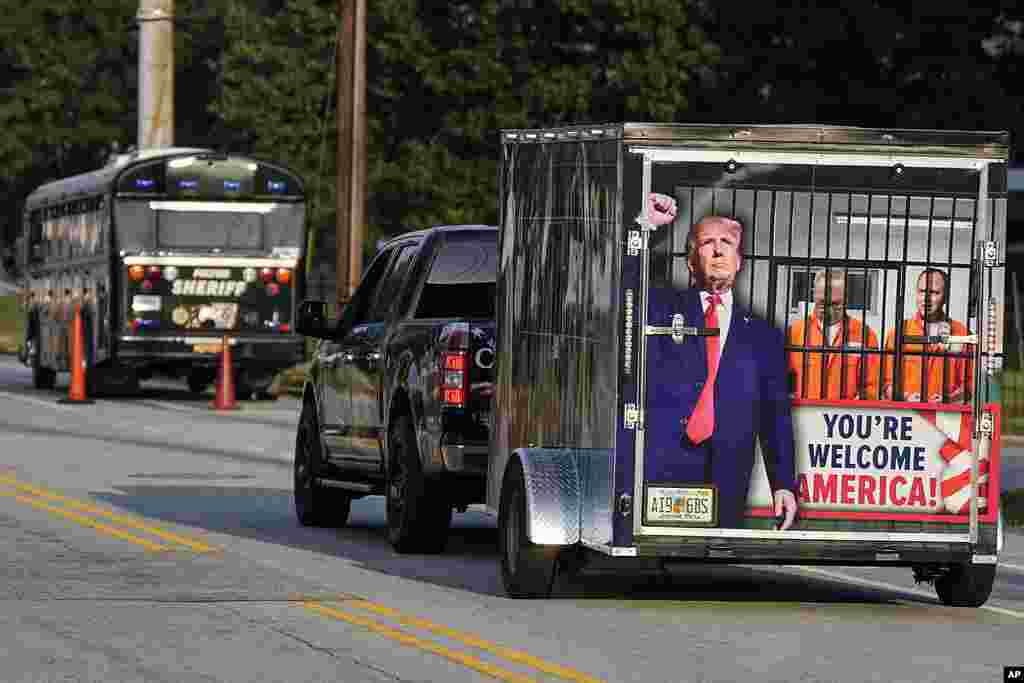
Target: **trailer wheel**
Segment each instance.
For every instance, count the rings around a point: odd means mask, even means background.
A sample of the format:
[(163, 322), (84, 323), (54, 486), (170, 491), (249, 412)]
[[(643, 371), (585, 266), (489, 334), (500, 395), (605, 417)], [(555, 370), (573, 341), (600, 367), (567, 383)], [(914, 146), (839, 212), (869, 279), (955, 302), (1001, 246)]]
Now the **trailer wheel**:
[(938, 596), (942, 603), (949, 606), (968, 607), (979, 607), (987, 601), (992, 591), (996, 569), (995, 565), (960, 564), (955, 566), (947, 573), (935, 580), (935, 588)]
[(386, 510), (389, 541), (398, 553), (422, 552), (432, 554), (442, 552), (447, 543), (452, 516), (452, 506), (446, 497), (431, 489), (422, 469), (411, 420), (408, 415), (401, 415), (392, 424), (389, 434), (386, 491)]
[(303, 407), (297, 431), (295, 453), (293, 466), (294, 500), (296, 514), (302, 526), (342, 526), (348, 521), (351, 505), (351, 496), (345, 493), (329, 490), (319, 484), (316, 479), (320, 464), (320, 445), (315, 414), (311, 405), (307, 402)]
[(498, 535), (502, 579), (508, 596), (516, 598), (546, 598), (551, 595), (560, 546), (543, 546), (532, 543), (527, 536), (527, 519), (525, 479), (521, 463), (517, 460), (511, 462), (503, 480), (499, 506)]

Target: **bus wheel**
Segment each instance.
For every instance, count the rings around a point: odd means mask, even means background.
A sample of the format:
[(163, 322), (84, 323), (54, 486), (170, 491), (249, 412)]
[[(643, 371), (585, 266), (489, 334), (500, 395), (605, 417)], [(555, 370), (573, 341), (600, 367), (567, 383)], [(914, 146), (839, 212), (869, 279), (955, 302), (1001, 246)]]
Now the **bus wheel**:
[[(51, 390), (55, 387), (56, 371), (42, 366), (41, 361), (41, 352), (37, 347), (31, 357), (32, 367), (33, 386), (37, 389)], [(33, 338), (38, 340), (38, 337)]]
[(996, 570), (996, 565), (959, 564), (954, 566), (948, 573), (935, 579), (935, 588), (938, 596), (942, 603), (949, 606), (968, 607), (979, 607), (987, 601), (992, 591)]
[(517, 460), (510, 463), (503, 480), (499, 506), (498, 529), (498, 540), (502, 579), (508, 596), (516, 598), (546, 598), (551, 595), (560, 547), (538, 545), (531, 542), (527, 534), (527, 516), (525, 480), (521, 463)]
[(193, 393), (200, 394), (204, 392), (207, 386), (211, 383), (211, 379), (204, 373), (192, 373), (188, 375), (187, 382), (189, 390)]

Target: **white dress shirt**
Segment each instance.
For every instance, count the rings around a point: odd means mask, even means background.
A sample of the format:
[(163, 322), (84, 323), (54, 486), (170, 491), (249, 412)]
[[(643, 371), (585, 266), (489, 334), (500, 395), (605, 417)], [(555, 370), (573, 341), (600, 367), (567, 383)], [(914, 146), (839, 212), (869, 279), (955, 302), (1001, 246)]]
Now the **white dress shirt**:
[[(721, 301), (718, 307), (717, 312), (719, 323), (719, 358), (724, 350), (730, 327), (733, 305), (733, 295), (731, 290), (719, 294)], [(701, 295), (702, 309), (706, 315), (712, 293), (702, 290), (700, 294)]]

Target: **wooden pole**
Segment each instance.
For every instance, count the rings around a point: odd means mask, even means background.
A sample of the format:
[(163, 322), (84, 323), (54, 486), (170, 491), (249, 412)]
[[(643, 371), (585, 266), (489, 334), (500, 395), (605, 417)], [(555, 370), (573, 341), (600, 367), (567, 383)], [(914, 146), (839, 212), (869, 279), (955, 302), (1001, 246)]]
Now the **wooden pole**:
[(174, 0), (140, 0), (137, 18), (139, 26), (139, 64), (137, 149), (172, 147), (174, 143), (174, 103)]
[(337, 108), (338, 116), (336, 249), (337, 253), (336, 295), (339, 307), (350, 300), (362, 277), (362, 249), (365, 233), (366, 172), (366, 114), (365, 99), (366, 87), (365, 56), (366, 0), (339, 0), (340, 24), (337, 55)]

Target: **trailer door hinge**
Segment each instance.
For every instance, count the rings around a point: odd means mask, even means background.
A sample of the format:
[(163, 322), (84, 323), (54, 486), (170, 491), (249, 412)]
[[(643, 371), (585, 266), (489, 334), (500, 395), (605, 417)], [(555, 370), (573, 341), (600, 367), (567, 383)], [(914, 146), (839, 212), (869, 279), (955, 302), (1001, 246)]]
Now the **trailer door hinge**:
[(635, 429), (639, 426), (642, 426), (643, 418), (643, 412), (639, 410), (636, 404), (632, 403), (628, 403), (624, 405), (624, 427), (627, 429)]
[(990, 437), (994, 431), (994, 419), (991, 411), (986, 411), (981, 413), (979, 421), (979, 433)]
[(638, 230), (630, 230), (628, 234), (627, 253), (630, 256), (637, 256), (644, 247), (646, 242), (645, 235)]

